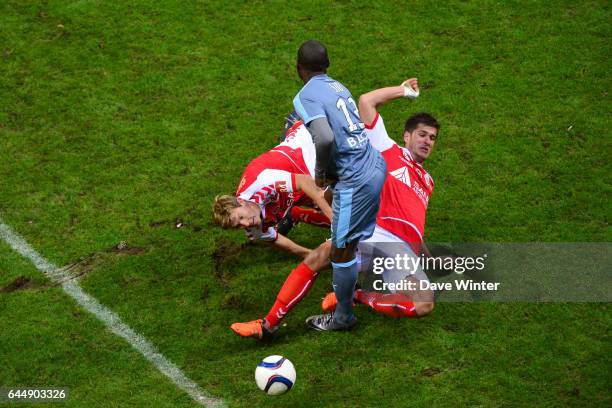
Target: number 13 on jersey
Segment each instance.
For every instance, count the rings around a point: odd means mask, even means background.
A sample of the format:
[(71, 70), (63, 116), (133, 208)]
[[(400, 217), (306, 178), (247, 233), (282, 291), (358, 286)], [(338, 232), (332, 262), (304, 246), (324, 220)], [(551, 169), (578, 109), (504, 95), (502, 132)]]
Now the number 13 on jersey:
[[(337, 108), (342, 111), (347, 121), (349, 130), (351, 132), (361, 129), (365, 128), (364, 124), (359, 120), (359, 123), (354, 123), (350, 116), (347, 106), (347, 102), (342, 98), (338, 98), (336, 105)], [(359, 113), (356, 105), (353, 99), (350, 96), (347, 100), (349, 105), (352, 105), (353, 108), (352, 111), (357, 119), (359, 119)]]

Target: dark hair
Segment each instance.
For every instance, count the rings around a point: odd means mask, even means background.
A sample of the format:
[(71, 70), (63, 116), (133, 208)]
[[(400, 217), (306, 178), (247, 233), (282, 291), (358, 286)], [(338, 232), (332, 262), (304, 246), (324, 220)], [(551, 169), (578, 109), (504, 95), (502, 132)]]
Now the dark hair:
[(404, 131), (410, 132), (414, 131), (419, 124), (422, 124), (436, 128), (438, 130), (440, 129), (440, 125), (434, 117), (428, 113), (422, 112), (413, 115), (409, 117), (406, 121)]
[(311, 72), (325, 72), (330, 65), (326, 47), (321, 43), (315, 40), (310, 40), (303, 43), (298, 50), (297, 63), (305, 70)]

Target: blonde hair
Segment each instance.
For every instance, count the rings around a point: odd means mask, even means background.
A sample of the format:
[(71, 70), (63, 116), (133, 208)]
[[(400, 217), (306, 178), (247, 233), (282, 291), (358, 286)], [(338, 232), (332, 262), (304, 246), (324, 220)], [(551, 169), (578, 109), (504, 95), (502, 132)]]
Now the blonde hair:
[(218, 224), (223, 228), (231, 228), (232, 226), (230, 218), (231, 212), (236, 208), (240, 207), (241, 205), (238, 200), (235, 196), (225, 195), (216, 195), (212, 208), (214, 220)]

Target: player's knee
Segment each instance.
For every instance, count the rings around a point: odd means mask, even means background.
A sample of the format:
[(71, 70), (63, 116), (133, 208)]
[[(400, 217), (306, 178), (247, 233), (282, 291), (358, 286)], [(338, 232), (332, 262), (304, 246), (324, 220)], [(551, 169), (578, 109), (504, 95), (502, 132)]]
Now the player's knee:
[(310, 252), (307, 256), (304, 261), (308, 267), (317, 272), (329, 266), (330, 261), (331, 241), (326, 241), (314, 250)]
[(355, 258), (356, 248), (356, 243), (348, 244), (343, 248), (330, 247), (330, 257), (333, 262), (343, 263), (350, 261)]
[(415, 302), (415, 311), (418, 317), (421, 317), (429, 315), (433, 310), (434, 308), (434, 302)]

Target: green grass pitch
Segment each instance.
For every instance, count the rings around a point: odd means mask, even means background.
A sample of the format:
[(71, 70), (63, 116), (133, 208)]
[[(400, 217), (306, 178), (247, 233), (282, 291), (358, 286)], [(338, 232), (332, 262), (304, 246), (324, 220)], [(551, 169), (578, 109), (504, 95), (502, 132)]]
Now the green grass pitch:
[[(222, 230), (212, 224), (210, 206), (214, 195), (233, 191), (247, 161), (275, 145), (293, 97), (301, 86), (293, 64), (298, 45), (313, 37), (327, 44), (331, 60), (330, 74), (347, 85), (355, 96), (417, 76), (423, 89), (418, 100), (393, 102), (382, 109), (388, 129), (398, 137), (405, 117), (416, 111), (430, 111), (443, 123), (439, 141), (426, 166), (437, 183), (428, 212), (427, 240), (457, 242), (610, 242), (611, 156), (610, 3), (602, 1), (479, 1), (475, 2), (311, 1), (47, 1), (0, 1), (0, 218), (56, 265), (75, 264), (84, 289), (124, 319), (205, 390), (235, 407), (307, 407), (610, 406), (611, 358), (609, 304), (443, 303), (427, 318), (395, 320), (358, 308), (360, 324), (352, 333), (321, 335), (303, 328), (303, 319), (319, 310), (319, 299), (329, 290), (330, 272), (323, 272), (311, 293), (288, 317), (277, 341), (264, 345), (238, 338), (228, 330), (229, 323), (263, 317), (288, 272), (298, 261), (263, 246), (244, 244), (243, 232)], [(191, 407), (197, 405), (124, 342), (78, 306), (28, 262), (0, 240), (0, 387), (67, 387), (71, 398), (61, 407)], [(281, 397), (269, 397), (257, 390), (252, 375), (258, 360), (273, 353), (289, 357), (298, 369), (295, 389)], [(300, 226), (291, 237), (313, 248), (326, 237), (323, 230)], [(111, 250), (125, 240), (127, 250)]]

